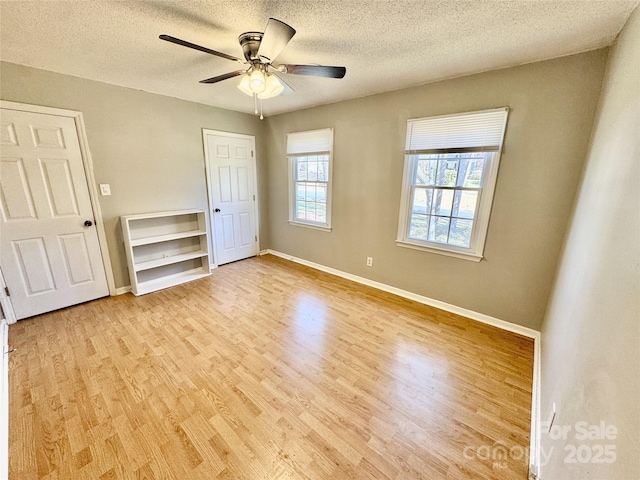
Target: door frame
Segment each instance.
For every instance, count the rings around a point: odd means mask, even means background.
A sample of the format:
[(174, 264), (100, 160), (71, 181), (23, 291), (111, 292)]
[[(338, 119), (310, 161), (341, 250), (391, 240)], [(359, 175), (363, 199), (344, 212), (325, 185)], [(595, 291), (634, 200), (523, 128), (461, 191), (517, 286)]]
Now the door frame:
[(256, 198), (254, 205), (254, 217), (257, 241), (257, 251), (260, 252), (259, 215), (259, 205), (257, 166), (257, 154), (255, 146), (255, 136), (251, 135), (202, 128), (203, 139), (205, 172), (207, 189), (208, 209), (207, 220), (210, 226), (211, 249), (213, 260), (210, 267), (213, 269), (218, 267), (215, 234), (214, 230), (215, 226), (213, 219), (213, 204), (211, 192), (212, 186), (210, 183), (210, 158), (207, 139), (209, 135), (225, 136), (230, 137), (246, 139), (251, 141), (252, 156), (252, 160), (251, 164), (253, 172), (253, 187)]
[(0, 306), (2, 310), (4, 317), (0, 317), (0, 322), (4, 318), (9, 325), (16, 323), (17, 319), (9, 296), (6, 295), (6, 285), (1, 267), (0, 268)]
[[(104, 271), (110, 296), (114, 296), (117, 294), (104, 226), (103, 218), (99, 200), (99, 192), (94, 173), (93, 163), (89, 148), (83, 116), (82, 112), (37, 105), (0, 100), (0, 108), (4, 109), (43, 114), (69, 118), (73, 119), (76, 127), (84, 170), (99, 243)], [(15, 315), (13, 311), (6, 316), (14, 319), (11, 323), (15, 323)], [(8, 296), (5, 300), (11, 300)]]

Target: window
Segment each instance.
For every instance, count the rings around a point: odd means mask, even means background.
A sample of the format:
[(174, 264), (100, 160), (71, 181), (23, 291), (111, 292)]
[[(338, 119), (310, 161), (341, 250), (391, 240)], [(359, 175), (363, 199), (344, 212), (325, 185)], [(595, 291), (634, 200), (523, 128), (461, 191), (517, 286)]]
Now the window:
[(397, 245), (478, 261), (482, 259), (491, 206), (508, 112), (507, 107), (493, 110), (409, 120), (407, 126), (404, 174)]
[(330, 230), (331, 226), (331, 183), (333, 128), (287, 134), (287, 155), (289, 159), (290, 173), (289, 179), (290, 191), (290, 204), (289, 223), (294, 224)]

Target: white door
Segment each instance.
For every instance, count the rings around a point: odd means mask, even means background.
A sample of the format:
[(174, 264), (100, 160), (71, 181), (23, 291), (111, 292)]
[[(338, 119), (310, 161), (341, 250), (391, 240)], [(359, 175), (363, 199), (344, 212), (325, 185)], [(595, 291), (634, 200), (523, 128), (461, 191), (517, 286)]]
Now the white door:
[(109, 294), (75, 123), (72, 118), (39, 113), (2, 109), (0, 113), (1, 129), (0, 197), (2, 219), (0, 237), (0, 262), (17, 320), (105, 296)]
[(205, 133), (207, 148), (210, 195), (212, 203), (212, 222), (214, 233), (215, 255), (216, 264), (220, 265), (257, 255), (258, 251), (256, 220), (255, 167), (251, 137)]

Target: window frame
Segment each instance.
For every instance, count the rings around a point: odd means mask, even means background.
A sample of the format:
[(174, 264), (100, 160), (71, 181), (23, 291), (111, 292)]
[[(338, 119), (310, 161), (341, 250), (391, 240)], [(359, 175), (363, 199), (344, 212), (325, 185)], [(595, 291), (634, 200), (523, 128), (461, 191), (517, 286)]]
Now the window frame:
[[(410, 119), (407, 123), (407, 146), (409, 142), (409, 123), (422, 120), (471, 115), (478, 113), (497, 111), (505, 111), (501, 140), (497, 150), (489, 151), (481, 146), (476, 147), (450, 148), (446, 151), (414, 152), (405, 150), (402, 189), (398, 225), (397, 246), (478, 262), (484, 258), (484, 251), (490, 217), (494, 196), (509, 110), (505, 107), (477, 112), (466, 112), (438, 117), (427, 117), (423, 119)], [(420, 155), (435, 155), (443, 153), (485, 153), (487, 156), (483, 173), (482, 185), (476, 189), (479, 193), (479, 197), (474, 218), (469, 248), (425, 240), (421, 240), (409, 237), (410, 224), (412, 212), (412, 202), (415, 188), (416, 170)], [(450, 190), (454, 191), (465, 188), (444, 187), (433, 185), (426, 188)]]
[[(333, 229), (331, 225), (332, 197), (333, 155), (333, 148), (334, 128), (326, 128), (297, 132), (289, 133), (287, 140), (288, 180), (289, 200), (289, 214), (288, 223), (292, 225), (315, 229), (329, 232)], [(304, 183), (321, 183), (326, 184), (326, 222), (324, 223), (300, 219), (296, 217), (296, 184), (298, 181), (296, 177), (297, 170), (296, 169), (298, 160), (302, 158), (316, 157), (318, 156), (328, 156), (328, 168), (327, 181), (307, 181)], [(322, 150), (318, 151), (311, 144), (308, 151), (297, 153), (289, 153), (289, 135), (304, 134), (309, 134), (326, 131), (329, 140), (328, 144), (329, 150)]]

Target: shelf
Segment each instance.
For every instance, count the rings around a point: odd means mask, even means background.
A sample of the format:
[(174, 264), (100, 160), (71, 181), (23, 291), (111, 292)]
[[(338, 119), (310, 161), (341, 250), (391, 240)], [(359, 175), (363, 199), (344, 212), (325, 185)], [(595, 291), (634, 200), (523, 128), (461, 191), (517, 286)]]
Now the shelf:
[(204, 211), (195, 209), (185, 209), (187, 210), (182, 210), (161, 212), (141, 214), (127, 215), (119, 217), (124, 221), (141, 220), (152, 218), (173, 217), (175, 216), (200, 214)]
[(131, 286), (131, 290), (134, 295), (141, 295), (210, 275), (209, 245), (206, 212), (202, 210), (181, 210), (176, 211), (120, 216)]
[(130, 241), (132, 247), (164, 242), (185, 238), (193, 237), (195, 236), (206, 235), (207, 231), (197, 230), (188, 231), (177, 233), (141, 238)]
[(208, 256), (208, 253), (205, 251), (198, 251), (185, 254), (175, 255), (169, 256), (162, 258), (154, 260), (138, 263), (134, 263), (135, 271), (137, 272), (151, 269), (159, 267), (166, 265), (178, 263), (189, 260), (202, 257)]
[(206, 272), (201, 269), (197, 269), (195, 270), (189, 271), (179, 274), (164, 277), (144, 282), (139, 282), (137, 286), (137, 295), (141, 295), (159, 290), (204, 277), (210, 275), (210, 272)]

